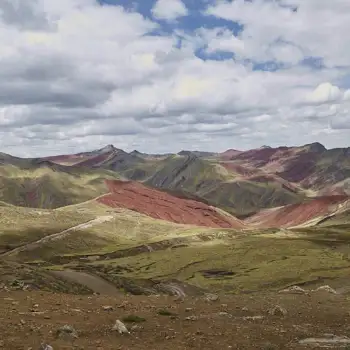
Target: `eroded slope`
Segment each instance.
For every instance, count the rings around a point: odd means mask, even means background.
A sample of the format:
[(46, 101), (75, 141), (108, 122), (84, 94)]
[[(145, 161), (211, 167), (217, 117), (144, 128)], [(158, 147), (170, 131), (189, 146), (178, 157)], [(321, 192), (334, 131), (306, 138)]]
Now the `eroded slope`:
[(320, 198), (311, 199), (299, 204), (288, 205), (283, 207), (264, 210), (261, 211), (247, 220), (247, 223), (263, 228), (272, 227), (291, 227), (300, 225), (316, 219), (322, 220), (325, 217), (334, 213), (345, 203), (349, 201), (349, 196), (325, 196)]
[(118, 207), (130, 209), (147, 215), (154, 218), (161, 219), (177, 223), (189, 224), (209, 227), (244, 228), (244, 223), (228, 214), (223, 214), (212, 207), (200, 202), (187, 199), (183, 199), (175, 197), (167, 193), (149, 188), (137, 182), (113, 181), (106, 181), (110, 193), (97, 199), (101, 203), (105, 204), (111, 207)]

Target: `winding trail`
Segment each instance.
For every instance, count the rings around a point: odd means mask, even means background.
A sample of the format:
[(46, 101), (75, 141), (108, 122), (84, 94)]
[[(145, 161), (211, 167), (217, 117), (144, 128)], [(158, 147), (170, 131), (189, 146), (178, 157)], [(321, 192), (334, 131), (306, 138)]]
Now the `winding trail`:
[(72, 232), (79, 230), (86, 229), (91, 227), (95, 225), (110, 221), (116, 216), (113, 215), (106, 216), (100, 216), (94, 219), (89, 221), (72, 227), (57, 233), (50, 235), (44, 237), (36, 241), (28, 243), (24, 245), (15, 248), (0, 255), (0, 257), (6, 257), (14, 255), (24, 251), (29, 251), (37, 248), (46, 243), (57, 240), (62, 239)]

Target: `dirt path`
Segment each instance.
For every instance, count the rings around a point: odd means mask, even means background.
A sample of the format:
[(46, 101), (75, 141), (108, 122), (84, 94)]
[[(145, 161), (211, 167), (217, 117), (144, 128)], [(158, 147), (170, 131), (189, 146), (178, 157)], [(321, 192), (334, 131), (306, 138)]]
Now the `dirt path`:
[(65, 270), (61, 271), (53, 271), (50, 273), (61, 278), (66, 279), (85, 286), (90, 289), (94, 292), (104, 295), (120, 295), (121, 293), (116, 287), (105, 280), (97, 276), (83, 272), (76, 271), (70, 270)]
[(0, 257), (6, 257), (14, 255), (21, 252), (35, 249), (48, 242), (64, 238), (66, 236), (70, 233), (75, 231), (89, 228), (95, 225), (103, 223), (107, 221), (110, 221), (116, 216), (110, 215), (106, 216), (100, 216), (96, 218), (85, 223), (80, 224), (62, 231), (42, 238), (34, 242), (29, 243), (11, 250), (0, 255)]

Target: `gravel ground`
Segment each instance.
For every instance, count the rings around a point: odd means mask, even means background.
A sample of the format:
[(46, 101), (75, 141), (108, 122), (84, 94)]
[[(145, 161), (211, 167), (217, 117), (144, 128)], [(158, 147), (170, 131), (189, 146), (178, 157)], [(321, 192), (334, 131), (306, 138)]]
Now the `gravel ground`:
[[(187, 297), (183, 300), (168, 296), (104, 296), (100, 295), (82, 296), (33, 291), (0, 291), (0, 349), (39, 350), (42, 342), (50, 344), (54, 350), (63, 349), (125, 350), (146, 349), (150, 350), (201, 349), (321, 349), (322, 344), (335, 349), (350, 348), (346, 338), (336, 338), (332, 335), (340, 337), (350, 336), (350, 298), (345, 294), (333, 294), (325, 291), (306, 294), (259, 293), (246, 295), (220, 296), (216, 301), (199, 298)], [(122, 320), (131, 334), (120, 334), (112, 329), (117, 319)], [(134, 321), (143, 321), (131, 323), (123, 321), (126, 316), (137, 316), (145, 320), (130, 318)], [(304, 339), (321, 337), (329, 340), (309, 340), (303, 345), (298, 342)], [(65, 331), (59, 329), (66, 325), (71, 326)], [(275, 315), (269, 313), (276, 305)]]

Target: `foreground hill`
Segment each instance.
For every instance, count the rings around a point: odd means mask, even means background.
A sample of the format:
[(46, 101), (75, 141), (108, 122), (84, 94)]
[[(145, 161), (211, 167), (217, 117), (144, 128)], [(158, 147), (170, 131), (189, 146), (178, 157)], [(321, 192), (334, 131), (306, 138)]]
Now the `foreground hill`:
[[(0, 274), (0, 280), (7, 284), (16, 278), (36, 288), (46, 288), (50, 290), (64, 290), (62, 284), (43, 279), (43, 275), (55, 272), (54, 277), (65, 277), (84, 288), (91, 288), (91, 277), (96, 276), (118, 288), (133, 294), (145, 294), (174, 293), (197, 294), (202, 290), (244, 293), (267, 290), (276, 290), (303, 283), (314, 284), (318, 283), (343, 285), (347, 283), (350, 270), (349, 253), (349, 222), (330, 222), (327, 226), (299, 227), (291, 229), (263, 229), (245, 230), (233, 228), (186, 225), (152, 218), (128, 209), (114, 208), (94, 200), (83, 203), (52, 210), (35, 209), (10, 206), (0, 206), (0, 262), (25, 264), (29, 269), (20, 269), (12, 274)], [(70, 288), (68, 283), (65, 290)]]

